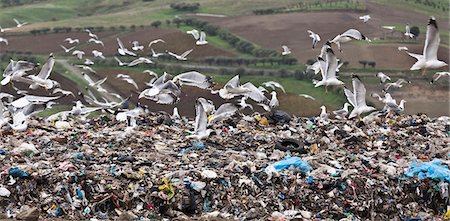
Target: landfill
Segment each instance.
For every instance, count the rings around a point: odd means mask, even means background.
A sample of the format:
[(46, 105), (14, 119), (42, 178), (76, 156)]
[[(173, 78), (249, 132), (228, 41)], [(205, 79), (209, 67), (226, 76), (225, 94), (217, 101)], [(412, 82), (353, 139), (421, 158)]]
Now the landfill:
[(56, 128), (53, 123), (36, 117), (31, 119), (27, 132), (0, 131), (0, 219), (47, 220), (51, 219), (72, 220), (341, 220), (450, 220), (449, 202), (450, 128), (450, 117), (430, 118), (425, 115), (398, 115), (390, 117), (367, 117), (357, 120), (321, 120), (317, 118), (292, 117), (288, 120), (266, 122), (271, 117), (253, 116), (237, 117), (210, 125), (214, 132), (208, 139), (200, 141), (185, 138), (193, 128), (193, 119), (175, 119), (163, 112), (145, 114), (137, 118), (137, 127), (127, 131), (127, 125), (107, 115), (82, 120), (76, 119), (70, 122), (71, 127)]

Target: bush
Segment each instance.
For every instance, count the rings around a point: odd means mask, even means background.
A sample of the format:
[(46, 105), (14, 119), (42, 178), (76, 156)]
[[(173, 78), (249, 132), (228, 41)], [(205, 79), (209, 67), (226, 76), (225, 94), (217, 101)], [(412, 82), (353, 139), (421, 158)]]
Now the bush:
[(200, 4), (198, 3), (186, 3), (182, 2), (180, 3), (174, 3), (170, 4), (170, 7), (175, 10), (180, 11), (197, 11), (200, 6)]
[(162, 22), (158, 20), (159, 21), (155, 21), (151, 23), (151, 26), (157, 28), (162, 24)]

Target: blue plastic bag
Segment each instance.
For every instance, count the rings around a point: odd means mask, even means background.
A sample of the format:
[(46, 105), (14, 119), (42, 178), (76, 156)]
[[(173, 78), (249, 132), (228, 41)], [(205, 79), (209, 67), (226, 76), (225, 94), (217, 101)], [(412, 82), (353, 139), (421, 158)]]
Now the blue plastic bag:
[(434, 160), (430, 162), (428, 162), (418, 163), (417, 161), (413, 161), (405, 175), (409, 177), (417, 177), (420, 179), (430, 178), (433, 179), (438, 179), (443, 181), (450, 182), (450, 171), (448, 167), (448, 166), (442, 164), (441, 160), (437, 159)]
[(266, 168), (266, 170), (268, 169), (269, 171), (272, 170), (267, 168), (273, 168), (277, 171), (278, 171), (289, 168), (292, 166), (299, 169), (301, 171), (305, 173), (310, 172), (312, 169), (310, 165), (305, 161), (302, 160), (298, 157), (296, 157), (286, 156), (284, 160), (279, 161), (272, 164)]
[(13, 167), (9, 169), (8, 173), (13, 177), (19, 177), (23, 178), (24, 177), (28, 177), (29, 175), (30, 174), (26, 171), (19, 169), (21, 168), (15, 167)]

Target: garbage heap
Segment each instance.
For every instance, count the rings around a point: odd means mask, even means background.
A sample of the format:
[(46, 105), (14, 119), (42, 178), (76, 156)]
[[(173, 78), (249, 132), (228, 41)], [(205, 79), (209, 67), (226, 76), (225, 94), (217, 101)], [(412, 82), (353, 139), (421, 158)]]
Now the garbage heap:
[(71, 120), (69, 129), (58, 130), (49, 122), (36, 118), (32, 120), (27, 132), (1, 131), (0, 144), (0, 218), (11, 218), (31, 220), (45, 219), (95, 220), (320, 220), (444, 220), (450, 217), (449, 205), (450, 123), (448, 116), (432, 119), (424, 115), (416, 116), (401, 115), (390, 118), (367, 117), (363, 120), (323, 120), (293, 117), (284, 121), (272, 120), (262, 116), (235, 118), (211, 125), (215, 132), (208, 139), (200, 141), (185, 139), (193, 129), (193, 119), (173, 119), (165, 113), (152, 113), (138, 118), (138, 127), (131, 128), (107, 115), (84, 121)]

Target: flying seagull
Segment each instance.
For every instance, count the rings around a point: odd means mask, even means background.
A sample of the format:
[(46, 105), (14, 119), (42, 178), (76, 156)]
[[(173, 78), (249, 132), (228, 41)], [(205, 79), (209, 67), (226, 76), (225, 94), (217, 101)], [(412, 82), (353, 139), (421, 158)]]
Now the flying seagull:
[(119, 54), (123, 56), (128, 55), (133, 56), (137, 56), (136, 53), (132, 52), (126, 48), (124, 46), (122, 42), (119, 38), (116, 38), (117, 42), (119, 46), (118, 50)]
[(104, 55), (103, 56), (103, 52), (97, 50), (93, 50), (92, 53), (94, 56), (96, 58), (101, 57), (99, 58), (106, 59)]
[(0, 37), (0, 44), (2, 42), (6, 44), (7, 46), (8, 44), (8, 40), (6, 38)]
[(54, 84), (52, 80), (48, 79), (52, 71), (55, 61), (53, 54), (50, 54), (50, 55), (47, 61), (42, 67), (41, 71), (36, 75), (32, 75), (26, 76), (31, 79), (34, 83), (29, 86), (30, 89), (36, 89), (40, 86), (41, 86), (48, 90), (49, 89), (53, 88)]
[(298, 95), (308, 99), (315, 100), (315, 98), (307, 94), (300, 94)]
[(89, 35), (91, 38), (98, 39), (98, 36), (97, 35), (92, 33), (89, 29), (85, 29), (85, 30)]
[(447, 63), (444, 62), (437, 59), (437, 54), (440, 42), (439, 31), (435, 17), (431, 17), (428, 22), (426, 35), (425, 46), (424, 44), (423, 54), (416, 54), (408, 52), (409, 55), (417, 59), (417, 62), (409, 70), (416, 70), (423, 69), (422, 75), (424, 75), (427, 68), (435, 69), (447, 66)]
[(361, 21), (362, 19), (364, 23), (367, 23), (371, 18), (371, 16), (369, 15), (363, 15), (365, 16), (360, 16), (359, 18)]
[(450, 73), (448, 72), (437, 72), (433, 75), (433, 79), (429, 82), (432, 84), (442, 77), (447, 76), (445, 77), (450, 77)]
[(380, 83), (383, 83), (387, 80), (391, 81), (391, 78), (387, 75), (382, 72), (380, 72), (376, 74), (376, 77), (380, 79)]
[(104, 45), (103, 41), (93, 38), (91, 38), (87, 41), (89, 42), (96, 43), (94, 44), (99, 44), (103, 46), (104, 46)]
[(183, 60), (184, 61), (188, 59), (186, 57), (194, 50), (192, 49), (186, 51), (180, 55), (178, 55), (172, 52), (166, 50), (166, 54), (167, 53), (172, 56), (179, 60)]
[(406, 24), (405, 28), (405, 32), (404, 35), (412, 39), (413, 38), (416, 36), (410, 32), (410, 28), (409, 24)]
[(186, 32), (187, 34), (191, 34), (194, 38), (196, 40), (198, 40), (200, 37), (198, 30), (194, 29)]
[(201, 31), (199, 40), (196, 41), (196, 44), (199, 45), (204, 45), (208, 43), (206, 40), (206, 33), (203, 31)]
[(144, 50), (144, 46), (138, 44), (140, 43), (138, 41), (134, 41), (133, 40), (132, 45), (133, 43), (132, 50), (136, 51), (141, 50), (141, 51)]
[(261, 84), (266, 87), (270, 87), (273, 90), (275, 90), (275, 88), (280, 88), (285, 94), (286, 92), (284, 88), (280, 83), (273, 81), (267, 81), (269, 82), (265, 82)]
[(404, 83), (410, 83), (410, 81), (407, 81), (403, 79), (398, 79), (396, 82), (388, 83), (387, 82), (384, 86), (384, 91), (390, 90), (388, 89), (392, 87), (398, 88), (401, 88), (402, 87)]
[(18, 28), (19, 28), (29, 23), (25, 22), (22, 22), (24, 23), (19, 22), (16, 18), (13, 19), (17, 25), (15, 26)]
[(398, 51), (408, 51), (408, 48), (405, 46), (398, 46)]
[(148, 45), (149, 48), (151, 48), (152, 45), (160, 42), (163, 43), (167, 43), (162, 39), (158, 39), (151, 41)]
[(362, 114), (370, 112), (376, 110), (374, 107), (368, 106), (367, 107), (365, 95), (366, 97), (366, 88), (357, 75), (352, 75), (352, 78), (353, 92), (346, 88), (344, 88), (344, 92), (346, 96), (349, 103), (354, 107), (351, 113), (350, 114), (349, 119), (353, 118)]
[(322, 80), (318, 81), (315, 85), (315, 87), (324, 86), (327, 92), (327, 86), (336, 85), (344, 85), (343, 81), (338, 80), (336, 76), (336, 71), (338, 66), (338, 62), (336, 57), (331, 47), (326, 49), (326, 53), (325, 56), (326, 60), (320, 57), (318, 57), (318, 61), (320, 62), (320, 68), (322, 76)]
[(194, 86), (203, 89), (208, 89), (215, 85), (214, 84), (211, 80), (211, 77), (202, 74), (196, 71), (190, 71), (188, 72), (182, 73), (174, 77), (173, 80), (175, 83), (179, 83), (181, 85), (185, 85)]
[(69, 53), (71, 50), (75, 48), (74, 46), (69, 48), (64, 47), (66, 46), (61, 45), (59, 46), (66, 52), (64, 53)]
[(123, 66), (128, 65), (128, 63), (122, 62), (118, 57), (114, 56), (114, 59), (118, 62), (119, 66)]
[(210, 134), (213, 130), (211, 129), (207, 129), (208, 120), (207, 115), (204, 109), (202, 104), (197, 100), (195, 105), (196, 113), (195, 121), (194, 126), (194, 131), (192, 135), (185, 136), (187, 137), (185, 138), (191, 139), (202, 140), (208, 138)]
[(310, 30), (307, 30), (307, 31), (309, 34), (309, 36), (312, 40), (312, 48), (315, 48), (316, 44), (321, 40), (319, 35), (315, 33)]
[(85, 53), (85, 52), (79, 50), (74, 50), (72, 53), (72, 55), (78, 56), (76, 57), (81, 60), (83, 56)]
[(138, 65), (139, 64), (144, 63), (149, 64), (153, 64), (154, 62), (147, 58), (143, 57), (140, 57), (132, 61), (128, 64), (129, 67)]
[(281, 53), (283, 56), (287, 56), (285, 55), (291, 54), (291, 50), (285, 45), (282, 45), (283, 52)]
[(77, 44), (79, 43), (79, 39), (66, 38), (64, 41), (69, 43), (70, 44), (78, 43)]
[(340, 43), (341, 44), (342, 43), (348, 42), (352, 40), (364, 40), (371, 41), (359, 31), (355, 29), (349, 29), (343, 33), (338, 35), (333, 39), (329, 42), (334, 43), (338, 46), (339, 51), (341, 51), (342, 52)]

